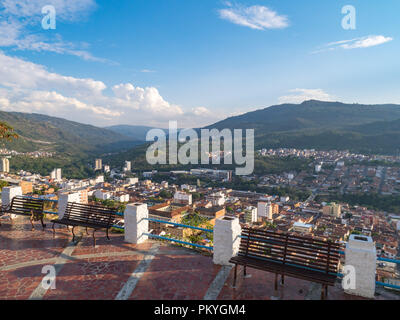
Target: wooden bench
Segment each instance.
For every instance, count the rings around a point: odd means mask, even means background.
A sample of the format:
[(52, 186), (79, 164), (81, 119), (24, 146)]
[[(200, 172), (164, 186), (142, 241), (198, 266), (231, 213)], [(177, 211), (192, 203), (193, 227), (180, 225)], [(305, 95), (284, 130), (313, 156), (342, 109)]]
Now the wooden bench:
[(10, 214), (10, 220), (11, 218), (11, 214), (26, 216), (29, 216), (32, 227), (34, 229), (33, 221), (41, 220), (43, 230), (46, 226), (43, 221), (44, 217), (44, 200), (36, 198), (25, 197), (19, 196), (15, 196), (12, 200), (10, 205), (6, 206), (2, 206), (2, 215), (6, 214)]
[(244, 274), (246, 277), (246, 268), (248, 267), (270, 272), (275, 273), (275, 291), (278, 291), (278, 275), (282, 276), (282, 286), (284, 283), (284, 277), (287, 276), (322, 284), (321, 299), (323, 300), (328, 293), (328, 286), (333, 286), (337, 279), (337, 275), (340, 258), (340, 245), (334, 242), (319, 240), (293, 235), (276, 233), (277, 232), (248, 228), (243, 228), (241, 241), (238, 255), (230, 260), (231, 263), (235, 264), (234, 287), (236, 286), (237, 270), (238, 265), (244, 266)]
[(97, 205), (91, 205), (75, 203), (70, 203), (70, 201), (67, 205), (64, 216), (60, 219), (56, 219), (51, 221), (53, 224), (53, 233), (55, 236), (55, 224), (59, 224), (68, 226), (72, 226), (73, 241), (75, 241), (75, 235), (74, 231), (75, 227), (82, 227), (86, 228), (86, 232), (88, 235), (88, 228), (93, 229), (93, 234), (94, 246), (96, 246), (95, 232), (100, 229), (105, 229), (106, 231), (107, 239), (110, 240), (108, 233), (108, 231), (113, 225), (114, 220), (115, 216), (115, 210), (101, 206)]

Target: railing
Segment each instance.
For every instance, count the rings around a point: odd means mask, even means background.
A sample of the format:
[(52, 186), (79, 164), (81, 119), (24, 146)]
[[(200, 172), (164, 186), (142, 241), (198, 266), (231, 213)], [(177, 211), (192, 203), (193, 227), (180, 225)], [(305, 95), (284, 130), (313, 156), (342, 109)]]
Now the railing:
[[(146, 236), (157, 239), (162, 240), (174, 242), (195, 247), (212, 251), (214, 247), (210, 246), (206, 246), (198, 244), (188, 242), (181, 240), (170, 238), (152, 234), (147, 233)], [(207, 232), (213, 232), (213, 229), (208, 229), (182, 224), (170, 222), (151, 218), (147, 218), (148, 221), (172, 225), (178, 227), (187, 228), (200, 231)], [(58, 200), (54, 200), (43, 198), (41, 198), (45, 201), (51, 202), (58, 203)], [(121, 230), (124, 230), (125, 228), (117, 225), (113, 225), (113, 228)], [(44, 213), (58, 215), (58, 212), (48, 211), (44, 211)], [(124, 213), (120, 212), (114, 212), (115, 215), (120, 216), (124, 216)], [(29, 196), (25, 196), (23, 198), (34, 199), (34, 197)]]
[[(195, 247), (212, 251), (214, 247), (210, 246), (206, 246), (175, 239), (161, 236), (147, 233), (145, 235), (152, 238), (162, 240), (174, 242)], [(150, 218), (146, 218), (146, 220), (153, 222), (164, 224), (172, 225), (178, 227), (187, 228), (200, 231), (213, 233), (213, 229), (207, 229), (188, 225), (172, 222), (161, 220)]]

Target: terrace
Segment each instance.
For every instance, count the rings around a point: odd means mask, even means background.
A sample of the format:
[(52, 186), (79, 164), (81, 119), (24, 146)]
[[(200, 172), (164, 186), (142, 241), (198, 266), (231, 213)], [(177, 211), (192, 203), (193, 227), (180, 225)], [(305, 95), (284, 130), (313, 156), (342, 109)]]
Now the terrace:
[[(72, 235), (66, 227), (56, 227), (56, 234), (54, 238), (51, 228), (31, 230), (31, 225), (28, 217), (19, 217), (10, 222), (6, 217), (2, 217), (0, 229), (0, 299), (16, 299), (99, 300), (236, 300), (320, 300), (321, 285), (306, 281), (288, 277), (284, 286), (280, 285), (277, 291), (274, 290), (275, 274), (249, 268), (246, 279), (239, 275), (236, 287), (232, 288), (233, 278), (233, 270), (231, 266), (214, 264), (212, 252), (217, 255), (221, 248), (206, 246), (193, 244), (145, 233), (143, 226), (155, 219), (147, 217), (148, 211), (143, 209), (142, 204), (135, 204), (128, 207), (125, 214), (140, 214), (144, 213), (145, 217), (139, 217), (125, 225), (125, 232), (130, 234), (132, 226), (137, 229), (136, 237), (145, 237), (137, 244), (133, 244), (121, 233), (110, 233), (111, 241), (106, 241), (105, 233), (97, 232), (97, 246), (93, 247), (92, 238), (82, 229), (78, 229), (76, 241), (72, 243)], [(364, 299), (353, 295), (345, 294), (339, 280), (334, 287), (329, 289), (328, 300), (345, 300)], [(400, 294), (377, 286), (375, 296), (376, 300), (400, 300)], [(47, 288), (43, 285), (48, 278), (49, 267), (53, 266), (55, 273), (55, 288)], [(191, 227), (169, 222), (158, 221), (164, 223), (206, 231), (206, 229)]]
[[(93, 247), (91, 239), (83, 231), (75, 244), (71, 242), (72, 237), (66, 228), (58, 229), (54, 239), (51, 229), (31, 231), (29, 218), (17, 218), (11, 223), (3, 218), (0, 230), (0, 299), (51, 299), (68, 300), (72, 299), (93, 300), (99, 299), (112, 300), (116, 299), (179, 300), (207, 299), (224, 300), (260, 299), (271, 300), (319, 300), (320, 285), (288, 277), (284, 287), (279, 287), (278, 292), (274, 292), (274, 274), (249, 269), (250, 276), (245, 279), (239, 276), (236, 288), (232, 288), (233, 273), (230, 267), (214, 265), (212, 257), (200, 253), (196, 251), (176, 246), (170, 243), (150, 240), (138, 245), (126, 243), (122, 234), (111, 234), (111, 241), (106, 241), (105, 234), (99, 233), (97, 246)], [(43, 266), (54, 265), (56, 272), (56, 289), (43, 289), (42, 282), (47, 273), (42, 273)], [(329, 290), (328, 300), (351, 300), (360, 298), (345, 294), (339, 283)], [(378, 288), (376, 299), (400, 299), (400, 296)]]

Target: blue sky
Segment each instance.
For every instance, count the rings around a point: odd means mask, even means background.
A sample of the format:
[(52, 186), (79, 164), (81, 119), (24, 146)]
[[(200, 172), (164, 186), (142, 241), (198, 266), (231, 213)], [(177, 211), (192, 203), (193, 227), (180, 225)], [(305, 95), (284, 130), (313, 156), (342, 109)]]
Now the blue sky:
[[(0, 109), (8, 111), (37, 112), (101, 126), (120, 124), (132, 124), (167, 127), (169, 118), (184, 127), (206, 125), (230, 116), (284, 102), (298, 103), (308, 99), (315, 99), (364, 103), (400, 103), (399, 77), (400, 73), (399, 44), (400, 22), (398, 18), (400, 1), (388, 0), (384, 2), (353, 0), (344, 1), (292, 0), (222, 1), (200, 0), (120, 0), (116, 1), (96, 0), (0, 0)], [(56, 10), (56, 30), (42, 29), (42, 7), (51, 4)], [(345, 30), (342, 26), (342, 8), (351, 4), (356, 10), (356, 30)]]

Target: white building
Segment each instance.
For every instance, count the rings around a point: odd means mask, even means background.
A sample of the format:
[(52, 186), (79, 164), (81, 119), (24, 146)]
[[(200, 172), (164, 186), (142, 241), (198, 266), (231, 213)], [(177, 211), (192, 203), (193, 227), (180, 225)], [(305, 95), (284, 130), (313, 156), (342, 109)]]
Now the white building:
[(317, 173), (321, 172), (322, 168), (322, 165), (321, 164), (317, 164), (315, 167), (315, 172)]
[(226, 203), (226, 199), (225, 194), (221, 192), (218, 192), (211, 195), (206, 198), (209, 202), (210, 200), (212, 204), (212, 206), (222, 206)]
[(52, 180), (57, 181), (62, 181), (62, 172), (61, 168), (57, 168), (53, 170), (50, 175)]
[(162, 188), (166, 189), (170, 186), (169, 185), (167, 181), (162, 181), (160, 185), (161, 185)]
[(98, 170), (102, 170), (102, 159), (96, 159), (95, 162), (95, 168), (96, 172)]
[(286, 196), (282, 196), (281, 198), (280, 196), (280, 201), (281, 203), (285, 203), (289, 202), (290, 198), (291, 197)]
[(86, 188), (81, 188), (76, 190), (70, 191), (60, 190), (58, 193), (58, 198), (63, 197), (63, 196), (68, 198), (68, 202), (73, 202), (77, 203), (86, 204), (88, 203), (88, 189)]
[(93, 195), (94, 195), (95, 198), (102, 200), (107, 200), (112, 198), (112, 197), (111, 193), (102, 191), (103, 190), (96, 190)]
[(110, 166), (109, 165), (105, 165), (104, 167), (104, 171), (105, 173), (109, 173), (110, 171)]
[(126, 183), (130, 185), (134, 185), (138, 183), (139, 181), (140, 180), (136, 177), (132, 178), (128, 178), (126, 179)]
[(174, 195), (174, 201), (175, 203), (186, 204), (191, 205), (192, 203), (192, 195), (184, 192), (177, 191)]
[(273, 218), (273, 208), (271, 203), (261, 202), (259, 202), (258, 205), (257, 209), (257, 213), (258, 217), (270, 220), (274, 219)]
[(197, 189), (196, 186), (186, 184), (182, 184), (184, 185), (181, 185), (181, 190), (186, 190), (190, 192), (196, 192)]
[(257, 208), (252, 206), (249, 206), (244, 210), (245, 214), (245, 219), (246, 223), (250, 224), (254, 223), (258, 221)]
[(123, 169), (124, 172), (129, 171), (131, 171), (131, 161), (125, 161), (125, 165)]
[(104, 181), (104, 176), (98, 176), (98, 178), (97, 176), (95, 180), (94, 178), (94, 184), (104, 183), (105, 179)]
[(9, 173), (10, 169), (9, 168), (9, 160), (6, 158), (2, 158), (0, 162), (0, 172)]
[(293, 231), (304, 234), (305, 233), (310, 233), (312, 231), (313, 227), (313, 225), (309, 224), (299, 223), (301, 222), (295, 222), (293, 225)]
[(146, 178), (151, 178), (153, 175), (158, 173), (158, 171), (154, 170), (150, 172), (143, 172), (143, 177)]
[(129, 202), (130, 198), (129, 194), (117, 194), (113, 196), (113, 200), (120, 202)]

